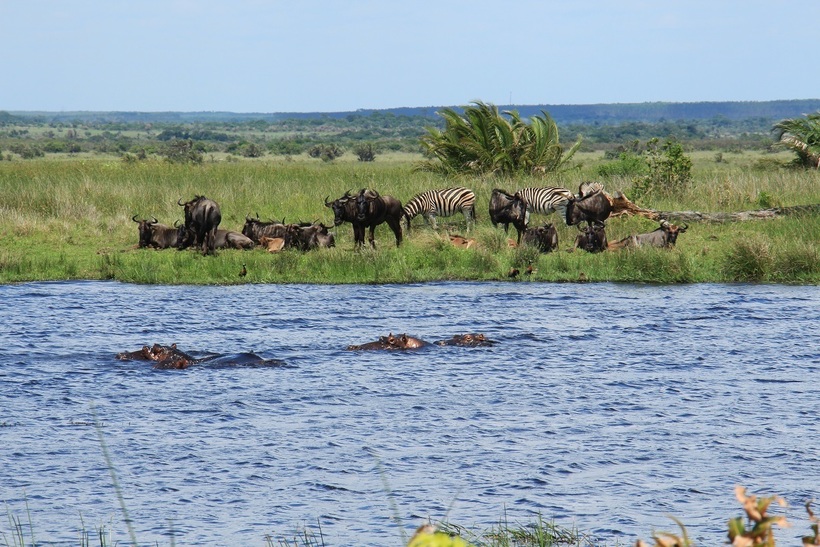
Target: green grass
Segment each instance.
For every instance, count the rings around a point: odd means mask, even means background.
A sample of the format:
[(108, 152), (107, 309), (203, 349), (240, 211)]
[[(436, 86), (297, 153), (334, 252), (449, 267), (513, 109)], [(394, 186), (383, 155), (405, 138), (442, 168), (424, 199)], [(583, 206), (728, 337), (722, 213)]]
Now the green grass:
[[(485, 178), (448, 180), (411, 169), (418, 156), (399, 155), (371, 163), (268, 160), (208, 163), (192, 166), (149, 161), (129, 164), (115, 158), (8, 161), (0, 162), (0, 282), (84, 279), (114, 279), (126, 282), (176, 284), (294, 283), (396, 283), (444, 280), (507, 280), (510, 269), (532, 265), (537, 273), (510, 281), (601, 281), (667, 283), (743, 281), (814, 284), (820, 282), (820, 223), (816, 215), (724, 224), (692, 223), (673, 250), (644, 249), (596, 254), (569, 252), (578, 230), (564, 226), (556, 216), (532, 218), (533, 224), (549, 221), (558, 224), (560, 252), (541, 255), (530, 249), (511, 249), (506, 242), (515, 235), (490, 226), (486, 207), (493, 187), (512, 189), (530, 185), (557, 185), (575, 189), (580, 181), (594, 178), (595, 168), (603, 162), (601, 154), (579, 154), (580, 168), (553, 178), (504, 180)], [(419, 216), (399, 249), (386, 225), (376, 228), (377, 250), (354, 250), (351, 225), (345, 224), (337, 228), (337, 248), (310, 252), (223, 251), (205, 258), (193, 251), (136, 249), (137, 229), (131, 217), (154, 217), (169, 225), (183, 217), (176, 200), (203, 193), (221, 203), (223, 228), (241, 230), (246, 214), (290, 222), (318, 220), (332, 224), (332, 212), (324, 206), (325, 196), (334, 199), (347, 191), (369, 186), (405, 202), (420, 191), (459, 184), (475, 189), (478, 200), (476, 229), (468, 235), (478, 242), (472, 249), (459, 249), (448, 244), (447, 232), (466, 235), (462, 216), (441, 219), (439, 233), (432, 232)], [(820, 173), (755, 167), (761, 155), (744, 154), (716, 164), (710, 155), (695, 158), (694, 182), (684, 195), (638, 203), (645, 207), (664, 210), (736, 211), (760, 208), (761, 204), (781, 206), (820, 203)], [(640, 218), (611, 218), (606, 232), (610, 241), (656, 228), (656, 223)], [(629, 179), (603, 180), (608, 190), (630, 192)], [(237, 275), (244, 262), (249, 276), (241, 278)]]

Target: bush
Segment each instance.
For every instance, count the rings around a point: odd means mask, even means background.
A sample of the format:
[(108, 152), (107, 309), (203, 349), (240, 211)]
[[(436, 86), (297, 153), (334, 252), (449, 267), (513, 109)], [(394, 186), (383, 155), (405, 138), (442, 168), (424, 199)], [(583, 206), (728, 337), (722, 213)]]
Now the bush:
[(622, 152), (616, 160), (598, 167), (597, 172), (599, 177), (636, 176), (645, 174), (648, 168), (644, 159), (634, 153), (626, 152)]
[(666, 196), (680, 195), (689, 185), (691, 181), (692, 160), (684, 154), (682, 145), (678, 142), (673, 140), (668, 140), (661, 146), (657, 138), (653, 138), (647, 144), (646, 162), (648, 167), (649, 173), (633, 180), (632, 194), (634, 199), (639, 199), (651, 194)]

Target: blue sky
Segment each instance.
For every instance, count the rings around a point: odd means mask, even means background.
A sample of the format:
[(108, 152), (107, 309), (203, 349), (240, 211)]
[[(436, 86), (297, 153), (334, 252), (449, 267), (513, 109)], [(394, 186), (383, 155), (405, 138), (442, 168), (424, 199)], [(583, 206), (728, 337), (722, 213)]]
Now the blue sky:
[(820, 40), (820, 0), (612, 0), (560, 1), (406, 0), (0, 0), (0, 110), (323, 112), (408, 106), (454, 106), (477, 100), (498, 104), (582, 104), (666, 101), (673, 102), (820, 98), (820, 69), (816, 66)]

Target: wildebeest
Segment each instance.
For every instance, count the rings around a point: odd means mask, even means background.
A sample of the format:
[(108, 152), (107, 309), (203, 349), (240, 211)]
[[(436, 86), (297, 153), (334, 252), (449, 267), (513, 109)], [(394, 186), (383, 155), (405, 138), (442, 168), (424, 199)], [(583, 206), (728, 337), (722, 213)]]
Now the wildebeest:
[(369, 227), (369, 240), (371, 247), (375, 248), (374, 233), (375, 227), (386, 222), (395, 235), (397, 248), (401, 243), (402, 239), (401, 219), (403, 214), (402, 203), (396, 198), (388, 195), (382, 196), (376, 191), (362, 188), (356, 199), (356, 222), (362, 226), (359, 243), (364, 244), (364, 228)]
[(675, 246), (678, 235), (686, 231), (689, 225), (678, 226), (670, 223), (666, 219), (660, 221), (660, 226), (652, 232), (642, 234), (632, 235), (613, 243), (609, 245), (609, 249), (618, 249), (630, 247), (638, 247), (647, 246), (665, 248), (670, 248)]
[(574, 196), (570, 198), (566, 206), (566, 215), (565, 220), (567, 225), (571, 226), (586, 221), (590, 227), (595, 223), (602, 223), (607, 220), (612, 212), (612, 204), (599, 183), (587, 183), (580, 184), (579, 191), (579, 196)]
[(195, 196), (194, 199), (184, 203), (178, 199), (178, 205), (183, 206), (185, 214), (185, 229), (194, 235), (194, 239), (193, 244), (201, 246), (203, 254), (207, 254), (215, 250), (216, 231), (221, 221), (221, 212), (218, 204), (214, 201), (203, 196)]
[(138, 224), (139, 238), (139, 248), (152, 247), (159, 249), (163, 249), (171, 247), (177, 247), (179, 243), (180, 233), (179, 227), (171, 227), (158, 223), (157, 218), (138, 220), (135, 214), (132, 220)]
[(608, 246), (605, 231), (605, 225), (601, 222), (597, 222), (582, 228), (579, 226), (580, 232), (576, 238), (574, 249), (580, 248), (588, 252), (595, 253), (605, 250)]
[(215, 240), (214, 245), (216, 249), (253, 249), (255, 244), (250, 238), (238, 232), (229, 230), (217, 229), (215, 235)]
[(260, 221), (257, 214), (256, 219), (246, 216), (246, 220), (241, 233), (259, 245), (261, 237), (276, 238), (285, 238), (286, 226), (283, 219), (283, 222), (275, 221)]
[(335, 246), (335, 238), (324, 224), (319, 222), (310, 223), (290, 224), (285, 226), (285, 246), (295, 248), (305, 251), (320, 248), (327, 248)]
[(489, 206), (489, 214), (491, 222), (495, 228), (499, 224), (503, 224), (506, 234), (510, 223), (516, 228), (518, 236), (517, 241), (520, 244), (522, 236), (527, 226), (527, 205), (525, 200), (521, 197), (519, 193), (511, 194), (503, 190), (497, 188), (492, 190)]
[(545, 223), (543, 226), (528, 228), (524, 231), (523, 240), (524, 244), (533, 246), (543, 253), (548, 253), (558, 248), (558, 235), (555, 226), (551, 223)]
[(285, 246), (285, 238), (280, 237), (274, 238), (269, 238), (264, 236), (260, 238), (259, 244), (263, 247), (265, 247), (268, 252), (273, 253), (279, 252), (283, 250)]

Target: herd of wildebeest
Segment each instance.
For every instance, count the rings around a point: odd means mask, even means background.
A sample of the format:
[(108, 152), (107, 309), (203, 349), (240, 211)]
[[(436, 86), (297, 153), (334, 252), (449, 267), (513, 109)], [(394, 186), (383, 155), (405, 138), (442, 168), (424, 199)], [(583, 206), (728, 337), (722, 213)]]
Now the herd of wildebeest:
[[(650, 233), (635, 234), (615, 242), (607, 242), (605, 222), (613, 212), (613, 200), (598, 182), (585, 182), (580, 184), (577, 194), (561, 187), (538, 187), (522, 188), (512, 193), (496, 188), (492, 192), (489, 204), (489, 216), (493, 226), (502, 225), (506, 232), (511, 224), (517, 231), (516, 245), (531, 245), (543, 253), (558, 249), (558, 235), (553, 223), (529, 227), (530, 213), (548, 214), (557, 211), (567, 226), (577, 226), (579, 230), (573, 248), (593, 252), (639, 246), (674, 247), (678, 234), (686, 231), (687, 225), (678, 226), (662, 220), (659, 227)], [(138, 220), (136, 215), (131, 219), (138, 224), (139, 246), (159, 249), (197, 247), (206, 255), (223, 248), (250, 249), (261, 246), (274, 253), (286, 248), (308, 250), (335, 246), (335, 237), (324, 223), (288, 223), (273, 220), (265, 221), (247, 216), (241, 232), (219, 228), (222, 217), (218, 202), (203, 196), (196, 196), (187, 202), (177, 200), (184, 213), (184, 222), (169, 226), (160, 224), (156, 218)], [(404, 205), (395, 197), (381, 194), (374, 189), (362, 189), (356, 193), (346, 192), (333, 202), (326, 197), (323, 204), (334, 213), (334, 227), (349, 221), (353, 228), (355, 247), (364, 245), (366, 231), (371, 246), (375, 248), (374, 231), (378, 225), (387, 224), (394, 234), (397, 247), (402, 243), (403, 231), (409, 232), (412, 218), (421, 215), (435, 230), (437, 217), (447, 217), (459, 212), (464, 215), (467, 232), (475, 222), (475, 192), (463, 187), (430, 190), (417, 194)], [(450, 238), (455, 242), (465, 243), (465, 238)]]

